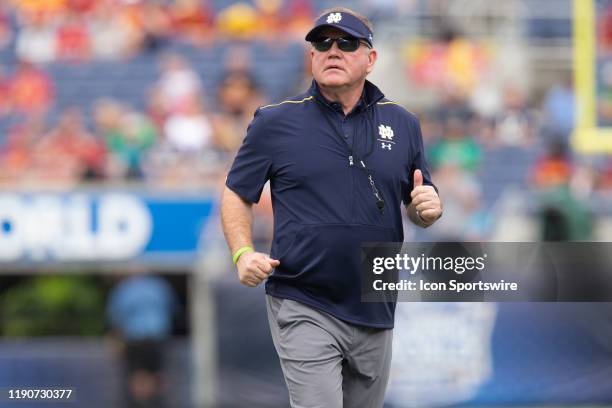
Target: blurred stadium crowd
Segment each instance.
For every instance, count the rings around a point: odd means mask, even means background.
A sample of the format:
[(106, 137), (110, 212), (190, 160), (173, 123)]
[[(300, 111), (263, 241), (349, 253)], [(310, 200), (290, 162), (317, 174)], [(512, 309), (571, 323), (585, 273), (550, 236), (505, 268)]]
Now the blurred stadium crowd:
[[(306, 1), (295, 1), (280, 10), (281, 2), (262, 1), (256, 7), (235, 3), (215, 14), (204, 2), (189, 0), (172, 2), (106, 1), (61, 1), (20, 1), (4, 4), (0, 10), (0, 46), (5, 48), (0, 80), (0, 114), (12, 119), (2, 133), (2, 181), (13, 184), (29, 181), (69, 185), (83, 181), (108, 180), (172, 179), (179, 183), (194, 179), (201, 180), (201, 172), (221, 170), (216, 155), (235, 151), (250, 116), (263, 99), (247, 67), (249, 56), (240, 48), (234, 48), (227, 58), (222, 78), (217, 79), (218, 90), (215, 96), (204, 94), (201, 81), (190, 61), (172, 52), (181, 45), (203, 48), (225, 41), (246, 41), (269, 38), (290, 42), (293, 32), (300, 33), (313, 17), (312, 6)], [(128, 67), (138, 55), (152, 55), (159, 62), (160, 74), (155, 83), (134, 82), (131, 86), (146, 102), (131, 107), (123, 98), (117, 98), (109, 86), (99, 97), (88, 94), (87, 86), (76, 91), (84, 94), (84, 98), (68, 98), (67, 106), (60, 106), (64, 87), (74, 85), (75, 78), (58, 79), (50, 72), (49, 64), (56, 62), (56, 71), (61, 71), (64, 64), (85, 71), (98, 61), (109, 60)], [(87, 81), (105, 82), (104, 71), (100, 75), (94, 70), (84, 76)]]
[[(302, 36), (315, 15), (330, 3), (318, 0), (259, 0), (252, 2), (181, 0), (149, 1), (127, 0), (3, 1), (0, 10), (0, 184), (7, 186), (39, 185), (64, 187), (85, 183), (140, 181), (157, 186), (182, 188), (220, 182), (257, 106), (295, 94), (309, 82), (308, 54)], [(554, 84), (537, 95), (515, 80), (496, 85), (497, 96), (481, 92), (483, 83), (495, 75), (495, 47), (462, 34), (462, 28), (444, 16), (445, 1), (378, 2), (360, 4), (376, 23), (382, 25), (414, 12), (438, 16), (421, 22), (429, 26), (431, 35), (406, 47), (402, 71), (411, 87), (398, 92), (432, 95), (426, 102), (405, 106), (419, 114), (435, 178), (448, 203), (443, 236), (485, 240), (491, 234), (491, 217), (487, 212), (509, 183), (539, 189), (569, 187), (562, 195), (608, 193), (612, 187), (612, 160), (604, 156), (585, 160), (573, 153), (568, 142), (574, 125), (574, 97), (570, 72), (562, 73)], [(533, 37), (561, 36), (569, 41), (569, 20), (550, 26), (534, 20), (527, 34)], [(578, 233), (567, 238), (587, 239)], [(605, 23), (600, 36), (606, 39)], [(502, 178), (504, 171), (515, 174)]]

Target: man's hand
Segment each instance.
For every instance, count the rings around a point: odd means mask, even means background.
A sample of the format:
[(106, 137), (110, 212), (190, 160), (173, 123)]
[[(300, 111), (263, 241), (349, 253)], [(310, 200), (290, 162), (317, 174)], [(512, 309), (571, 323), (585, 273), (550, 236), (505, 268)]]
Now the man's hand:
[(442, 203), (437, 193), (433, 187), (428, 185), (423, 185), (423, 178), (422, 173), (418, 168), (414, 173), (414, 178), (413, 189), (411, 193), (412, 201), (410, 205), (415, 211), (417, 218), (420, 218), (419, 222), (424, 226), (428, 226), (432, 224), (442, 215)]
[(274, 268), (280, 265), (280, 261), (272, 259), (265, 254), (257, 252), (246, 252), (241, 255), (237, 263), (239, 280), (242, 284), (250, 287), (254, 287), (258, 285), (267, 278)]

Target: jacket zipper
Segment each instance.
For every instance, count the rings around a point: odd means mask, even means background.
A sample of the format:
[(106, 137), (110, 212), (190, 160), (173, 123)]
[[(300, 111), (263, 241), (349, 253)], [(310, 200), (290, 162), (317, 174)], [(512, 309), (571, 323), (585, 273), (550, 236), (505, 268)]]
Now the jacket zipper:
[[(352, 148), (332, 123), (332, 121), (325, 112), (323, 114), (333, 131), (339, 135), (341, 139), (347, 147), (348, 151), (349, 172), (350, 182), (350, 199), (348, 219), (350, 223), (353, 223), (355, 218), (354, 215), (355, 187), (353, 166), (355, 168), (355, 160)], [(370, 183), (373, 187), (377, 201), (377, 205), (382, 202), (382, 201), (375, 187), (370, 174), (369, 178)], [(377, 100), (367, 103), (366, 110), (371, 108), (377, 101)], [(365, 168), (365, 164), (361, 161), (362, 166)], [(382, 214), (382, 209), (380, 206), (379, 209)], [(327, 105), (323, 102), (321, 102), (322, 105)], [(355, 135), (353, 135), (353, 140), (354, 142)]]
[(353, 169), (354, 163), (352, 148), (349, 147), (349, 153), (348, 157), (349, 161), (349, 166), (350, 190), (350, 199), (348, 219), (351, 224), (354, 219), (354, 204), (355, 198), (354, 173)]

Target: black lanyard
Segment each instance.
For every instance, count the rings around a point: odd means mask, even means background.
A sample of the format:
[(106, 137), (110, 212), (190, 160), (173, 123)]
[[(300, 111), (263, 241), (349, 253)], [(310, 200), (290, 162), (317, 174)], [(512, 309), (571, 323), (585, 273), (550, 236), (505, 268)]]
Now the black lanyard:
[[(349, 166), (353, 167), (357, 161), (361, 166), (361, 168), (367, 175), (370, 186), (373, 194), (376, 199), (376, 204), (381, 214), (384, 214), (384, 201), (381, 196), (371, 173), (364, 161), (357, 156), (353, 151), (353, 146), (349, 145), (349, 144), (331, 120), (326, 112), (322, 111), (323, 116), (330, 126), (348, 148), (348, 158)], [(321, 105), (324, 102), (317, 100)], [(321, 106), (323, 110), (327, 107)], [(367, 146), (367, 139), (366, 144)]]

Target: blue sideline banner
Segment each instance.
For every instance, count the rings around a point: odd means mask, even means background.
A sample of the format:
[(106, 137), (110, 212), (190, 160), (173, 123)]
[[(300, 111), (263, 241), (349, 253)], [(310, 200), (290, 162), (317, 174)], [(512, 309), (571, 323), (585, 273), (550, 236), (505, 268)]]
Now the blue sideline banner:
[(38, 264), (104, 262), (102, 263), (127, 262), (150, 264), (167, 263), (189, 265), (195, 260), (202, 231), (209, 219), (214, 203), (214, 194), (195, 195), (191, 194), (130, 191), (93, 190), (64, 193), (46, 192), (0, 192), (0, 264), (9, 265)]

